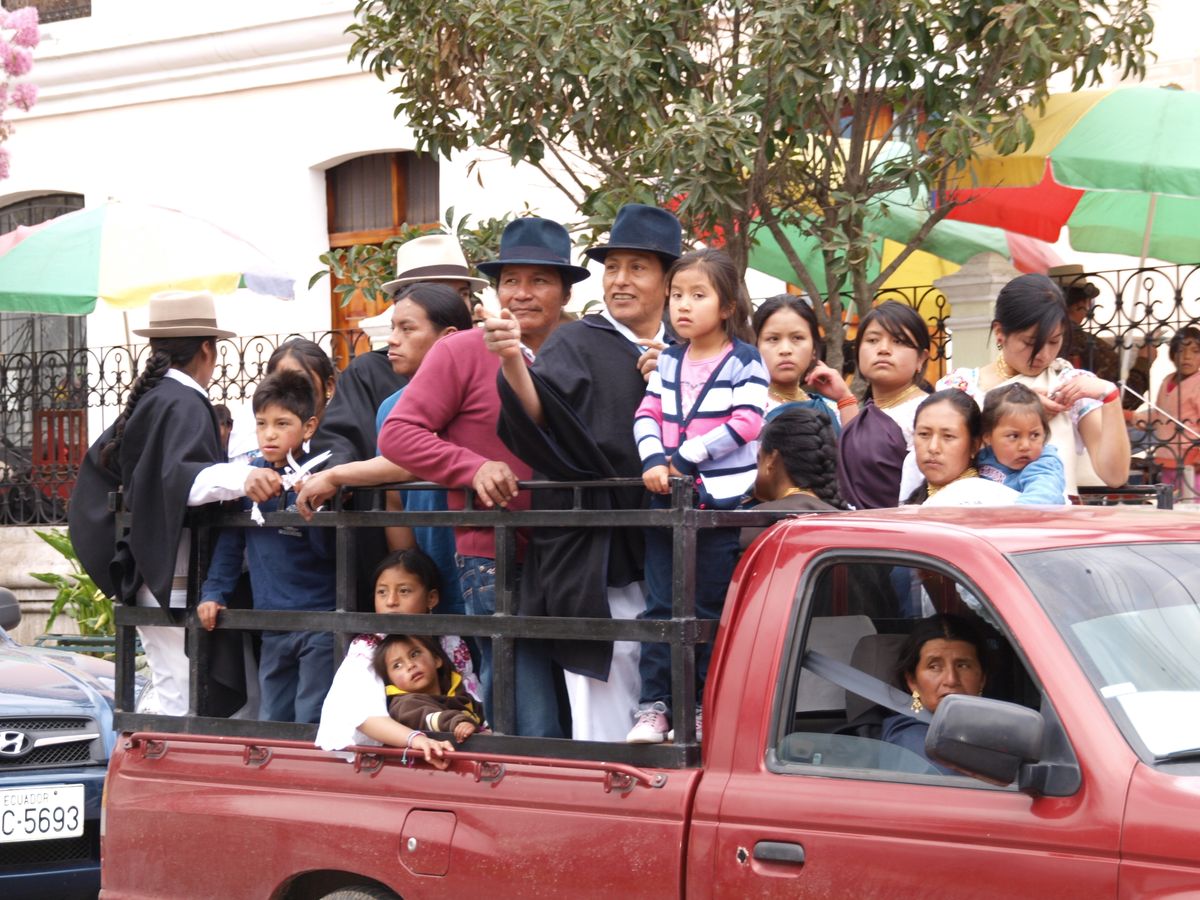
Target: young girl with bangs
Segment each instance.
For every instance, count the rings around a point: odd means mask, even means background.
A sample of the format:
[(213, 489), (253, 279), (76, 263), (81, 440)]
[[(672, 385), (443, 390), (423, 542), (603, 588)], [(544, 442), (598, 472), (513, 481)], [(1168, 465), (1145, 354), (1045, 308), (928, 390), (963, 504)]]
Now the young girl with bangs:
[(915, 309), (897, 301), (885, 301), (865, 315), (860, 323), (857, 344), (857, 372), (868, 384), (866, 399), (860, 410), (844, 427), (839, 444), (839, 480), (842, 497), (857, 509), (896, 507), (920, 480), (915, 470), (906, 476), (905, 459), (913, 445), (913, 422), (917, 408), (928, 392), (922, 375), (930, 353), (930, 337), (922, 317)]
[[(749, 344), (749, 298), (732, 260), (724, 251), (707, 249), (688, 254), (672, 265), (667, 275), (670, 319), (681, 343), (663, 350), (634, 419), (634, 436), (643, 465), (643, 481), (652, 495), (652, 507), (667, 508), (671, 476), (695, 478), (700, 508), (734, 508), (753, 484), (756, 476), (756, 440), (761, 429), (768, 382), (758, 351)], [(670, 649), (666, 644), (645, 644), (640, 659), (641, 693), (634, 726), (626, 738), (629, 743), (661, 743), (671, 731)], [(738, 528), (704, 528), (697, 533), (695, 607), (698, 618), (718, 619), (738, 555)], [(671, 618), (672, 536), (667, 529), (646, 531), (647, 619)], [(697, 704), (701, 701), (712, 645), (700, 644), (696, 650)], [(697, 735), (701, 731), (697, 706)]]

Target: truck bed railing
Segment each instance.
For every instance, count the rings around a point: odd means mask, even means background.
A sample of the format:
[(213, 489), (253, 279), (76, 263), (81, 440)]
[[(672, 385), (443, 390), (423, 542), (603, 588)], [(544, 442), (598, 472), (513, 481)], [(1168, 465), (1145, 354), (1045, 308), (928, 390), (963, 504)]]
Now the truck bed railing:
[[(796, 513), (702, 510), (693, 508), (693, 486), (687, 479), (673, 479), (670, 509), (588, 509), (591, 492), (642, 489), (640, 478), (578, 482), (521, 482), (521, 490), (570, 492), (571, 509), (473, 510), (473, 493), (467, 490), (465, 511), (390, 512), (383, 509), (383, 491), (443, 489), (433, 484), (408, 484), (356, 490), (374, 495), (374, 508), (359, 510), (336, 509), (316, 513), (310, 524), (293, 512), (267, 513), (264, 526), (336, 527), (337, 596), (335, 612), (226, 610), (221, 613), (220, 630), (327, 631), (339, 634), (337, 659), (339, 663), (351, 636), (362, 633), (409, 633), (489, 638), (492, 645), (493, 696), (488, 718), (497, 733), (472, 735), (467, 746), (489, 756), (530, 756), (583, 761), (601, 759), (628, 765), (669, 768), (698, 765), (700, 756), (692, 715), (678, 715), (673, 744), (633, 745), (515, 736), (514, 652), (517, 639), (662, 642), (671, 646), (672, 708), (691, 711), (696, 705), (694, 682), (696, 645), (714, 641), (718, 622), (695, 618), (694, 593), (696, 532), (698, 528), (764, 526)], [(188, 517), (194, 540), (186, 611), (120, 606), (116, 610), (118, 672), (116, 725), (119, 731), (310, 742), (316, 735), (316, 725), (219, 718), (202, 714), (210, 706), (204, 677), (210, 666), (210, 635), (204, 631), (195, 612), (202, 578), (200, 560), (207, 559), (217, 527), (255, 527), (248, 514), (197, 510)], [(672, 618), (660, 621), (528, 616), (517, 615), (516, 536), (518, 528), (586, 528), (664, 527), (673, 529)], [(357, 529), (400, 525), (493, 527), (496, 535), (496, 613), (491, 616), (437, 615), (383, 615), (357, 610)], [(133, 666), (136, 626), (161, 625), (185, 628), (191, 678), (190, 715), (179, 717), (134, 712)], [(129, 527), (129, 513), (117, 513), (117, 528)]]

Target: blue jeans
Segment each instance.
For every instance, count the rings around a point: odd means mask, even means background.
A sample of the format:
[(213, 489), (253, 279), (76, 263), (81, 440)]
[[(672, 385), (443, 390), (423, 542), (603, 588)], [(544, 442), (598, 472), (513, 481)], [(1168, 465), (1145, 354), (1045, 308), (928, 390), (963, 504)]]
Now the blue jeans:
[(291, 633), (263, 632), (259, 675), (261, 695), (261, 718), (272, 721), (315, 723), (319, 721), (323, 702), (332, 682), (335, 668), (333, 634), (326, 632), (299, 632)]
[[(549, 737), (565, 737), (560, 724), (555, 678), (548, 645), (540, 641), (517, 641), (515, 647), (516, 734), (524, 736)], [(457, 556), (457, 560), (464, 604), (468, 615), (493, 615), (495, 611), (495, 560), (490, 558)], [(478, 638), (481, 651), (479, 675), (485, 710), (490, 712), (492, 705), (492, 650), (489, 639)]]
[[(735, 528), (706, 528), (696, 530), (695, 616), (700, 619), (720, 619), (725, 598), (739, 555), (739, 530)], [(645, 572), (646, 576), (646, 612), (638, 618), (666, 621), (672, 617), (672, 533), (668, 528), (646, 528)], [(670, 645), (663, 643), (643, 643), (639, 666), (642, 685), (639, 706), (644, 708), (656, 702), (663, 702), (670, 713), (672, 703), (670, 666), (671, 660)], [(695, 651), (696, 703), (701, 704), (712, 649), (712, 644), (698, 644)], [(654, 507), (659, 498), (655, 497), (650, 503)]]

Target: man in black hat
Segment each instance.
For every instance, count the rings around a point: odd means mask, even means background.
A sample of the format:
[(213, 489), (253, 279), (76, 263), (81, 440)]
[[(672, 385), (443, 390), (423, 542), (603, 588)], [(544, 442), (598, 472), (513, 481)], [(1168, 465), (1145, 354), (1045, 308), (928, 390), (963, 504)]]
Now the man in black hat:
[[(641, 466), (632, 431), (634, 413), (645, 392), (645, 372), (666, 340), (663, 324), (667, 268), (681, 255), (681, 228), (677, 218), (663, 209), (630, 203), (619, 210), (607, 244), (590, 249), (586, 255), (604, 265), (604, 311), (561, 326), (543, 344), (531, 368), (511, 356), (511, 348), (522, 339), (522, 330), (507, 319), (489, 319), (484, 326), (489, 349), (505, 355), (499, 384), (502, 406), (500, 437), (543, 478), (570, 480), (641, 476)], [(560, 616), (634, 618), (645, 609), (642, 587), (643, 545), (639, 529), (537, 529), (531, 540), (521, 586), (521, 613)], [(639, 643), (556, 642), (554, 658), (566, 671), (575, 739), (623, 741), (639, 699)], [(642, 487), (586, 492), (585, 502), (592, 508), (639, 508), (644, 504)], [(564, 498), (534, 497), (535, 506), (554, 509)]]
[[(435, 343), (380, 430), (379, 444), (382, 454), (419, 478), (454, 488), (472, 488), (484, 507), (528, 508), (528, 492), (518, 491), (518, 481), (530, 479), (531, 469), (498, 440), (496, 423), (501, 408), (496, 386), (501, 361), (485, 347), (482, 329), (472, 329), (445, 336)], [(524, 337), (510, 349), (516, 365), (523, 368), (557, 327), (572, 285), (590, 276), (586, 268), (570, 263), (571, 243), (566, 229), (556, 221), (528, 216), (509, 223), (502, 234), (499, 259), (478, 264), (477, 269), (497, 281), (497, 296), (510, 324)], [(553, 670), (545, 644), (537, 641), (518, 641), (515, 655), (516, 731), (523, 736), (561, 737)], [(494, 528), (455, 528), (460, 583), (469, 615), (489, 615), (495, 612), (496, 546)], [(492, 660), (488, 643), (481, 645), (480, 675), (485, 709), (491, 706)], [(463, 490), (454, 490), (446, 498), (451, 509), (463, 509)], [(523, 549), (522, 534), (517, 537), (518, 554)]]

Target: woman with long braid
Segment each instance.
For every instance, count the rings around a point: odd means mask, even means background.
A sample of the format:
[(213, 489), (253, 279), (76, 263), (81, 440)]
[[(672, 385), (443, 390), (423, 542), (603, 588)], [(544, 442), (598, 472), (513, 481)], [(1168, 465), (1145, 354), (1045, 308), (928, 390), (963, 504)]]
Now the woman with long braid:
[[(186, 508), (247, 495), (263, 501), (279, 492), (279, 476), (269, 470), (225, 462), (214, 409), (206, 394), (217, 364), (216, 339), (235, 336), (217, 325), (212, 295), (206, 293), (168, 292), (150, 298), (149, 327), (134, 332), (150, 339), (150, 354), (143, 372), (135, 381), (123, 412), (90, 448), (81, 468), (69, 507), (70, 536), (86, 570), (106, 594), (130, 605), (168, 608), (185, 606), (191, 542), (183, 525)], [(179, 715), (188, 712), (188, 667), (182, 629), (162, 626), (138, 628), (148, 658), (160, 713)], [(116, 536), (114, 515), (109, 510), (108, 493), (121, 490), (123, 508), (133, 514), (131, 529)]]
[[(823, 413), (811, 408), (798, 407), (785, 410), (768, 422), (759, 436), (758, 465), (752, 501), (743, 507), (759, 510), (832, 511), (847, 508), (838, 491), (837, 443), (829, 418)], [(743, 550), (763, 531), (763, 527), (746, 527), (741, 530), (740, 542)]]

